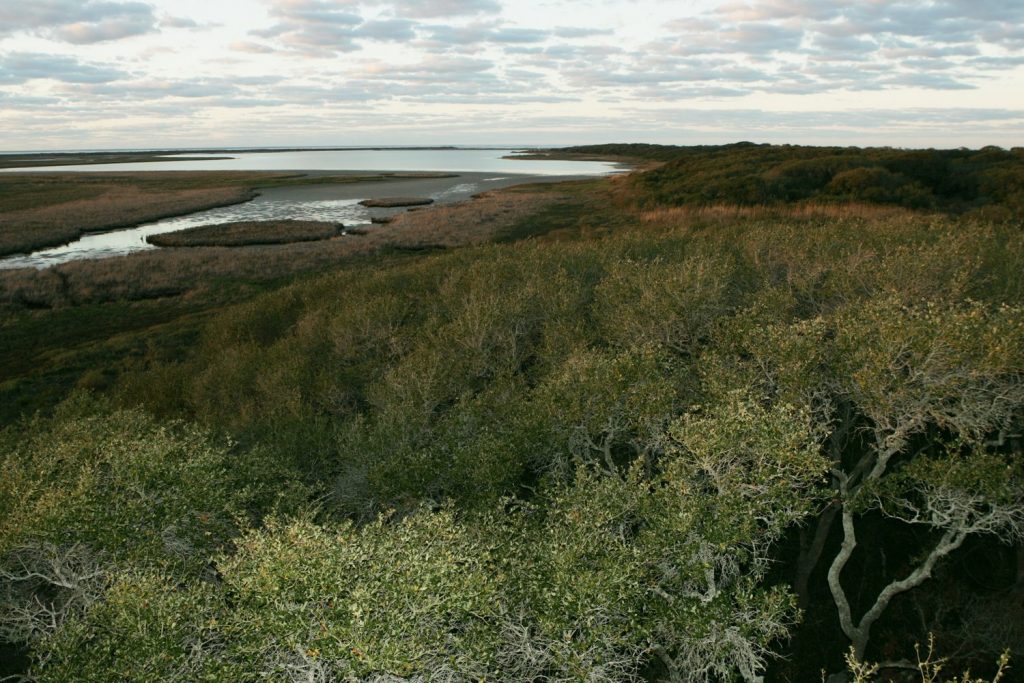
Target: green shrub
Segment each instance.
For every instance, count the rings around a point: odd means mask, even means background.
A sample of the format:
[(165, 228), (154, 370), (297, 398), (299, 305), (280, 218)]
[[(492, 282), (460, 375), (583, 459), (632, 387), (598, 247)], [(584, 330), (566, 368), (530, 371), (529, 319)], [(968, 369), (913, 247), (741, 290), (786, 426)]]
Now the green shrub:
[(147, 568), (191, 581), (207, 573), (210, 561), (238, 532), (239, 524), (249, 525), (277, 503), (290, 510), (307, 495), (264, 451), (243, 451), (196, 428), (178, 424), (159, 424), (138, 410), (116, 410), (83, 394), (64, 402), (53, 419), (36, 418), (0, 434), (0, 466), (6, 474), (0, 482), (0, 624), (5, 641), (13, 642), (37, 640), (100, 599), (106, 586), (126, 572)]

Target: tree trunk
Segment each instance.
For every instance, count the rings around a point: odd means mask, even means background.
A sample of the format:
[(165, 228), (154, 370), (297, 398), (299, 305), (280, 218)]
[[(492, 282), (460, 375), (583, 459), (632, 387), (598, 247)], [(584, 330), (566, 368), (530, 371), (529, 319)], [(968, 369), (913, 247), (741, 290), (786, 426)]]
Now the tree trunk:
[(802, 611), (806, 611), (810, 604), (809, 583), (810, 577), (820, 560), (834, 520), (839, 508), (837, 504), (833, 502), (828, 505), (818, 518), (813, 537), (809, 539), (806, 527), (801, 530), (801, 548), (797, 563), (797, 569), (794, 587), (798, 600), (798, 606)]

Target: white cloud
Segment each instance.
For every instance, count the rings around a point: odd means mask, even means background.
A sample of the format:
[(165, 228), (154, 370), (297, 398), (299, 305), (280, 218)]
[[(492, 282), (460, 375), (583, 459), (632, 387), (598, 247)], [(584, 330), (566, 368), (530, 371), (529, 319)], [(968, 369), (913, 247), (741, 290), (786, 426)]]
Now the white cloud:
[(67, 83), (107, 83), (125, 78), (128, 74), (116, 68), (82, 62), (74, 58), (61, 55), (34, 53), (13, 53), (0, 56), (0, 84), (20, 84), (35, 80), (49, 80)]
[(394, 11), (400, 16), (420, 18), (457, 17), (470, 15), (499, 13), (503, 7), (495, 0), (396, 0), (390, 4), (394, 7)]
[(101, 0), (32, 0), (25, 2), (5, 2), (0, 5), (0, 35), (25, 32), (53, 38), (75, 44), (88, 44), (119, 39), (149, 33), (156, 30), (157, 21), (153, 6), (140, 2), (112, 2)]
[[(800, 140), (846, 134), (851, 142), (878, 138), (871, 125), (892, 135), (936, 135), (930, 144), (962, 145), (971, 131), (1000, 140), (1024, 137), (1024, 124), (1014, 118), (948, 119), (950, 130), (937, 134), (943, 120), (931, 114), (953, 100), (992, 110), (1024, 111), (1024, 4), (1005, 0), (745, 0), (570, 0), (560, 3), (525, 0), (233, 0), (231, 6), (199, 0), (0, 0), (0, 147), (23, 147), (38, 126), (24, 114), (35, 106), (38, 117), (51, 123), (73, 108), (75, 139), (87, 147), (88, 131), (141, 130), (148, 124), (154, 136), (168, 134), (167, 120), (203, 122), (192, 129), (222, 139), (265, 127), (260, 139), (273, 145), (289, 125), (315, 134), (352, 129), (395, 135), (397, 131), (464, 131), (467, 137), (505, 125), (507, 142), (518, 131), (563, 129), (565, 136), (621, 130), (647, 140), (697, 130), (708, 136), (741, 132), (743, 126)], [(866, 125), (858, 111), (895, 111), (902, 106), (915, 113)], [(829, 132), (802, 133), (796, 124), (828, 120)], [(151, 135), (136, 144), (153, 144)]]

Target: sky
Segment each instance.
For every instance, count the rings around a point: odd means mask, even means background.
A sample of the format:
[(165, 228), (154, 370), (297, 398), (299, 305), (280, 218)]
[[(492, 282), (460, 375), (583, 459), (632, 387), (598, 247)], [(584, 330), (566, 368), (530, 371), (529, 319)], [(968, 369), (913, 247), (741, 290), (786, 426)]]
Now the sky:
[(913, 147), (1024, 146), (1024, 0), (427, 0), (0, 0), (0, 150), (399, 145), (558, 145), (612, 142), (711, 144), (741, 141), (808, 144)]

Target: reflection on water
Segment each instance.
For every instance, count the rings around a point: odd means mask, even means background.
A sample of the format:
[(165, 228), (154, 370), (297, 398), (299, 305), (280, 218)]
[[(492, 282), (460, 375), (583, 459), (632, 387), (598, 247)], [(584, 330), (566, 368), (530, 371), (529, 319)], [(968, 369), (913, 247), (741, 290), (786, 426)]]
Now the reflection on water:
[(8, 171), (84, 171), (89, 172), (178, 170), (183, 171), (280, 170), (341, 170), (402, 171), (479, 172), (507, 174), (556, 175), (598, 175), (614, 172), (618, 165), (605, 162), (528, 159), (504, 159), (513, 149), (349, 149), (345, 150), (304, 150), (281, 152), (228, 152), (232, 157), (225, 159), (201, 161), (167, 161), (4, 169)]
[(211, 224), (241, 221), (288, 220), (306, 220), (336, 222), (348, 225), (369, 223), (369, 212), (354, 199), (297, 201), (259, 197), (246, 203), (199, 212), (180, 217), (165, 219), (133, 228), (102, 233), (89, 234), (70, 244), (23, 255), (0, 259), (0, 269), (31, 267), (42, 268), (81, 258), (98, 258), (157, 248), (144, 241), (147, 236)]

